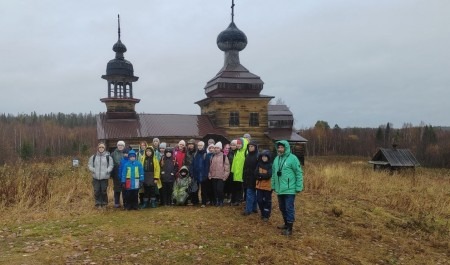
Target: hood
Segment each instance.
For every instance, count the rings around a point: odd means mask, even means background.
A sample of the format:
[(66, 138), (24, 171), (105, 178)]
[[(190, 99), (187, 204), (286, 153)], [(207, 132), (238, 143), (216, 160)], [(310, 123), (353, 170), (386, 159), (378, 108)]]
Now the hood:
[(290, 145), (289, 145), (288, 141), (284, 140), (280, 140), (275, 143), (275, 150), (277, 150), (277, 146), (280, 144), (284, 146), (285, 148), (285, 153), (283, 154), (287, 155), (291, 153)]
[(134, 150), (130, 150), (128, 153), (128, 157), (135, 156), (136, 158), (136, 152)]
[(180, 170), (179, 171), (179, 175), (183, 177), (181, 174), (182, 172), (186, 172), (186, 176), (189, 175), (189, 170), (187, 166), (182, 166)]
[(258, 153), (258, 146), (256, 141), (250, 141), (247, 146), (247, 150), (248, 150), (250, 145), (251, 145), (255, 146), (255, 150), (254, 153)]
[(165, 149), (164, 154), (169, 153), (173, 154), (173, 149), (169, 147)]
[(268, 160), (270, 163), (271, 159), (271, 154), (269, 150), (264, 150), (260, 153), (259, 153), (258, 157), (258, 161), (262, 161), (262, 156), (266, 156), (270, 159)]
[(145, 150), (145, 154), (147, 150), (151, 150), (152, 152), (152, 156), (153, 156), (155, 152), (154, 153), (154, 148), (152, 146), (148, 146)]

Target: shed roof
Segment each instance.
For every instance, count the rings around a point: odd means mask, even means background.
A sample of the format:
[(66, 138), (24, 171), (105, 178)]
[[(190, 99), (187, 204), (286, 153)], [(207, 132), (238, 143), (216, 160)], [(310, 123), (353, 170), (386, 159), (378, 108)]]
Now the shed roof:
[(107, 119), (105, 113), (102, 113), (97, 116), (97, 135), (98, 139), (121, 139), (159, 137), (185, 137), (200, 138), (209, 133), (227, 136), (226, 132), (224, 130), (214, 127), (211, 121), (207, 115), (194, 115), (172, 114), (138, 114), (138, 119)]
[(409, 149), (403, 149), (391, 148), (393, 149), (385, 148), (380, 148), (373, 157), (369, 163), (373, 164), (384, 165), (389, 165), (395, 167), (411, 167), (420, 166), (419, 162), (414, 156)]

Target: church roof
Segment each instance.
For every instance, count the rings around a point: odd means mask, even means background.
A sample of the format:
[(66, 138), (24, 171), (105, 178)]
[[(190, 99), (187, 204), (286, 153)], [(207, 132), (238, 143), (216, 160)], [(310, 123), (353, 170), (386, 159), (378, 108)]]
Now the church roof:
[(275, 141), (282, 140), (286, 140), (290, 142), (308, 142), (308, 140), (297, 134), (292, 128), (288, 128), (284, 129), (285, 128), (275, 129), (277, 128), (273, 129), (269, 129), (267, 137), (268, 136), (271, 140)]
[(119, 139), (123, 140), (127, 139), (138, 138), (167, 137), (183, 137), (200, 138), (207, 134), (216, 134), (226, 136), (226, 134), (224, 130), (214, 127), (211, 121), (207, 115), (195, 115), (173, 114), (138, 114), (136, 119), (107, 119), (105, 113), (102, 113), (97, 116), (97, 139)]

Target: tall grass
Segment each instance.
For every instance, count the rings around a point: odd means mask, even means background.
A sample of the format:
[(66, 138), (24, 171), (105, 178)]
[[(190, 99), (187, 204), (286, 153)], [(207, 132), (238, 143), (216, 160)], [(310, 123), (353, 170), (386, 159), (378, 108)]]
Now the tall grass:
[(0, 210), (8, 212), (10, 216), (15, 214), (15, 220), (19, 221), (23, 219), (31, 219), (70, 214), (80, 214), (91, 208), (87, 206), (92, 202), (92, 195), (91, 178), (86, 166), (73, 168), (71, 158), (61, 158), (53, 162), (48, 163), (40, 162), (23, 162), (12, 165), (6, 165), (0, 168)]
[[(87, 156), (79, 168), (72, 168), (71, 158), (62, 158), (50, 163), (21, 163), (0, 167), (0, 248), (5, 250), (0, 256), (0, 263), (17, 264), (80, 264), (84, 263), (139, 264), (183, 264), (187, 263), (210, 264), (445, 264), (450, 254), (450, 170), (419, 168), (405, 173), (374, 172), (365, 159), (352, 157), (319, 157), (308, 159), (304, 168), (304, 179), (305, 191), (297, 197), (295, 231), (290, 239), (276, 235), (280, 232), (274, 227), (282, 221), (274, 196), (273, 214), (269, 223), (262, 223), (257, 216), (241, 217), (239, 207), (207, 208), (185, 207), (162, 207), (135, 212), (117, 211), (110, 206), (106, 211), (99, 211), (94, 206), (91, 177), (86, 167)], [(111, 201), (113, 196), (111, 186), (108, 192)], [(34, 256), (33, 261), (27, 260), (27, 256)]]

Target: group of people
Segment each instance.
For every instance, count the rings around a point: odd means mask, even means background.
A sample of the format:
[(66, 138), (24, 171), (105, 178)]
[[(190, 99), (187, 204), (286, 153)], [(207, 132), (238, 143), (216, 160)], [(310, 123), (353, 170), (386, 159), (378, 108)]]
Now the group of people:
[(303, 190), (303, 173), (299, 160), (291, 152), (289, 143), (283, 140), (275, 143), (277, 153), (273, 160), (270, 150), (259, 151), (257, 143), (251, 140), (249, 133), (243, 137), (232, 140), (230, 144), (225, 145), (212, 139), (208, 140), (207, 145), (202, 141), (196, 142), (193, 138), (186, 143), (183, 139), (173, 149), (156, 137), (150, 146), (145, 142), (141, 142), (138, 150), (127, 148), (124, 141), (118, 141), (116, 149), (110, 154), (105, 150), (105, 143), (99, 143), (97, 153), (90, 157), (88, 166), (93, 176), (93, 183), (95, 202), (96, 207), (105, 207), (108, 202), (107, 194), (108, 180), (110, 176), (113, 180), (114, 200), (114, 208), (121, 208), (120, 199), (121, 194), (124, 209), (133, 210), (148, 208), (154, 208), (160, 205), (164, 206), (193, 204), (203, 207), (209, 205), (219, 207), (227, 205), (238, 206), (245, 201), (245, 205), (242, 215), (247, 216), (259, 212), (262, 220), (266, 222), (270, 219), (272, 204), (272, 190), (277, 194), (279, 206), (285, 223), (277, 227), (282, 229), (282, 235), (291, 235), (293, 224), (295, 220), (295, 197), (297, 193)]

